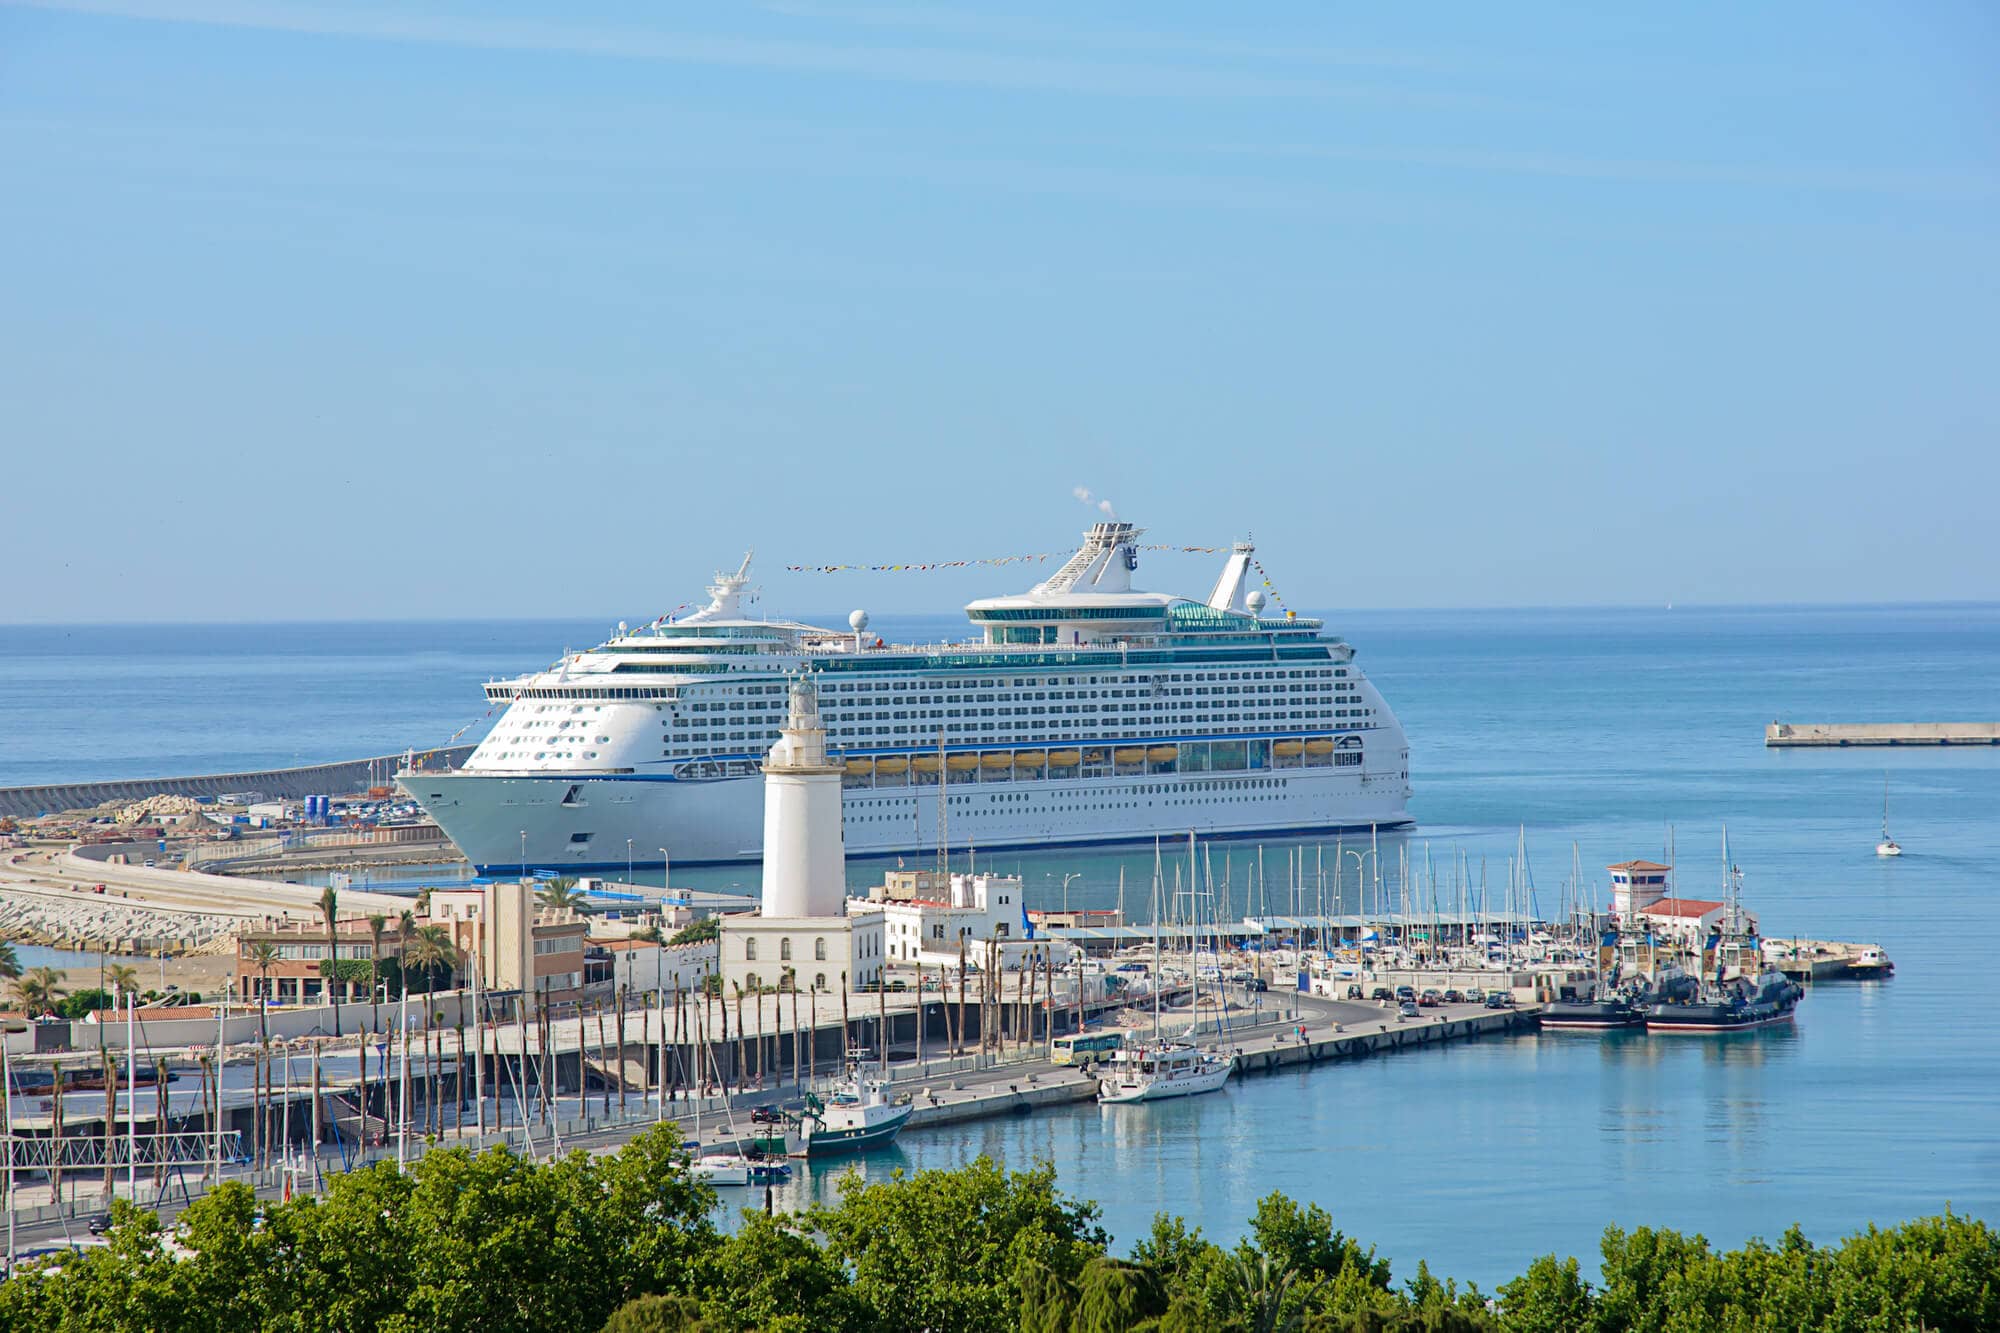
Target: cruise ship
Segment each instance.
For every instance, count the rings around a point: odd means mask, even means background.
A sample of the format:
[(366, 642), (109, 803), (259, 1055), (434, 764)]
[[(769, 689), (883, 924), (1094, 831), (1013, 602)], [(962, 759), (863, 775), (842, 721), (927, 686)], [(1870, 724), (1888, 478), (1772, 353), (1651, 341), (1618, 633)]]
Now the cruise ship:
[(438, 823), (480, 873), (746, 862), (758, 860), (763, 827), (760, 767), (786, 716), (789, 679), (812, 672), (830, 745), (844, 767), (844, 841), (849, 856), (927, 853), (939, 846), (993, 848), (1149, 840), (1157, 835), (1243, 836), (1407, 825), (1408, 744), (1390, 708), (1356, 664), (1354, 649), (1309, 617), (1269, 614), (1251, 543), (1235, 543), (1206, 602), (1134, 588), (1142, 528), (1114, 520), (1093, 524), (1075, 554), (1028, 592), (976, 600), (965, 608), (976, 636), (935, 646), (883, 642), (858, 610), (845, 631), (748, 613), (749, 564), (715, 577), (703, 610), (619, 634), (540, 673), (487, 683), (486, 698), (506, 711), (459, 769), (406, 768), (396, 780)]

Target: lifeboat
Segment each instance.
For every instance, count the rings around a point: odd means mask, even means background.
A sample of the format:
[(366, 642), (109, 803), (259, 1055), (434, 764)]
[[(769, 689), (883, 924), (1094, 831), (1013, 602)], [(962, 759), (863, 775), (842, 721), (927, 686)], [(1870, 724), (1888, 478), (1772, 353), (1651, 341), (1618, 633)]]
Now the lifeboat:
[(1054, 767), (1073, 767), (1080, 763), (1081, 757), (1081, 751), (1074, 749), (1061, 749), (1048, 752), (1048, 763)]
[(1154, 763), (1163, 763), (1175, 761), (1178, 756), (1178, 747), (1173, 745), (1151, 746), (1147, 751), (1147, 758)]
[(936, 755), (918, 755), (911, 760), (911, 765), (914, 770), (921, 773), (934, 774), (939, 770), (939, 761)]
[(1083, 751), (1083, 762), (1091, 764), (1101, 764), (1107, 761), (1108, 755), (1106, 750), (1101, 748), (1094, 748)]
[(1324, 756), (1332, 753), (1335, 747), (1332, 739), (1322, 738), (1315, 738), (1305, 742), (1304, 747), (1305, 753), (1316, 756)]
[(1302, 753), (1305, 745), (1299, 740), (1280, 740), (1273, 743), (1273, 753), (1279, 757), (1289, 758), (1296, 757)]
[(859, 776), (869, 775), (873, 771), (874, 765), (873, 760), (866, 758), (845, 760), (845, 771), (848, 775)]
[(1144, 761), (1147, 753), (1145, 747), (1119, 747), (1113, 752), (1115, 761), (1120, 764), (1136, 764)]
[(904, 773), (910, 767), (910, 762), (907, 758), (899, 756), (882, 757), (875, 761), (875, 771), (881, 775), (895, 775)]
[(1021, 768), (1039, 768), (1043, 766), (1047, 757), (1043, 751), (1033, 750), (1017, 752), (1013, 757), (1014, 766)]
[(948, 755), (946, 761), (947, 767), (954, 772), (967, 772), (976, 769), (979, 764), (979, 758), (976, 754), (966, 753)]
[(983, 769), (999, 770), (1011, 768), (1013, 761), (1012, 754), (1005, 752), (988, 752), (980, 755), (979, 759), (980, 765)]

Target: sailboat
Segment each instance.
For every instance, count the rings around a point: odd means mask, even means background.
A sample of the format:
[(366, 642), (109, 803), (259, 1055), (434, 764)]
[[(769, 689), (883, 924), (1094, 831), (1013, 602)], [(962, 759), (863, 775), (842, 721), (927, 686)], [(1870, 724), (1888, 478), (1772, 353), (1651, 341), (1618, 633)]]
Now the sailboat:
[(1888, 810), (1888, 779), (1885, 773), (1882, 821), (1882, 840), (1877, 844), (1876, 852), (1879, 857), (1897, 857), (1903, 854), (1899, 844), (1894, 841), (1889, 832), (1887, 820)]
[(1199, 1025), (1201, 973), (1200, 907), (1195, 884), (1194, 839), (1190, 833), (1190, 883), (1189, 962), (1193, 970), (1191, 1012), (1194, 1016), (1186, 1040), (1168, 1040), (1161, 1035), (1159, 1004), (1164, 979), (1159, 960), (1160, 857), (1156, 840), (1153, 927), (1155, 1030), (1151, 1041), (1121, 1048), (1112, 1054), (1108, 1073), (1100, 1079), (1098, 1097), (1100, 1105), (1143, 1102), (1214, 1092), (1224, 1087), (1234, 1067), (1232, 1058), (1196, 1047), (1193, 1040)]

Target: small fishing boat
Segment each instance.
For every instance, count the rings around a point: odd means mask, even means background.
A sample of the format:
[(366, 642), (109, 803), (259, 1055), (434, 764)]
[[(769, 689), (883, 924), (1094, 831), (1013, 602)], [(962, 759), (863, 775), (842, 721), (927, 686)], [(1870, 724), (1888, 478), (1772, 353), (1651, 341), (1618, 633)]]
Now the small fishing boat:
[(913, 1114), (914, 1106), (908, 1097), (894, 1097), (890, 1082), (868, 1063), (866, 1052), (855, 1052), (850, 1058), (847, 1076), (834, 1085), (825, 1099), (809, 1093), (799, 1117), (799, 1142), (792, 1155), (812, 1158), (861, 1151), (890, 1144)]

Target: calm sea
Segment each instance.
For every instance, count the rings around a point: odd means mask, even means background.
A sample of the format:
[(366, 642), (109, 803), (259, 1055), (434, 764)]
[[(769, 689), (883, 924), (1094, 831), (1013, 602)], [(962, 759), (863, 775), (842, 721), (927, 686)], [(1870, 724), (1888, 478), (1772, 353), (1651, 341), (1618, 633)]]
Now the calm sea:
[[(1444, 868), (1458, 852), (1498, 884), (1524, 825), (1540, 902), (1552, 906), (1576, 848), (1594, 884), (1608, 862), (1664, 853), (1671, 828), (1686, 892), (1720, 884), (1722, 828), (1766, 932), (1882, 942), (1899, 965), (1892, 982), (1821, 986), (1807, 997), (1794, 1029), (1716, 1039), (1521, 1037), (1237, 1082), (1221, 1095), (1147, 1108), (1078, 1110), (914, 1134), (863, 1169), (949, 1164), (986, 1151), (1013, 1163), (1052, 1159), (1070, 1191), (1100, 1200), (1112, 1232), (1129, 1242), (1159, 1209), (1179, 1212), (1227, 1238), (1273, 1188), (1316, 1200), (1409, 1273), (1423, 1256), (1436, 1271), (1493, 1284), (1548, 1250), (1592, 1257), (1604, 1225), (1668, 1224), (1729, 1245), (1800, 1222), (1817, 1238), (1952, 1207), (2000, 1218), (2000, 1037), (1989, 974), (2000, 915), (2000, 750), (1766, 751), (1768, 720), (1992, 720), (2000, 710), (2000, 606), (1334, 614), (1410, 732), (1418, 830), (1407, 845)], [(0, 784), (281, 765), (435, 744), (484, 716), (480, 680), (537, 666), (603, 636), (596, 622), (0, 629)], [(994, 856), (1026, 875), (1036, 904), (1058, 902), (1066, 873), (1071, 904), (1113, 905), (1122, 867), (1134, 902), (1151, 876), (1149, 848)], [(1252, 875), (1257, 846), (1236, 842), (1214, 852), (1239, 886)], [(1886, 774), (1900, 862), (1874, 857)], [(754, 874), (694, 869), (674, 878), (699, 887), (750, 887)], [(949, 619), (878, 623), (894, 637), (957, 633)], [(1266, 875), (1278, 880), (1286, 843), (1265, 844)], [(831, 1188), (824, 1172), (791, 1187), (800, 1195)], [(881, 868), (856, 865), (857, 885)]]

